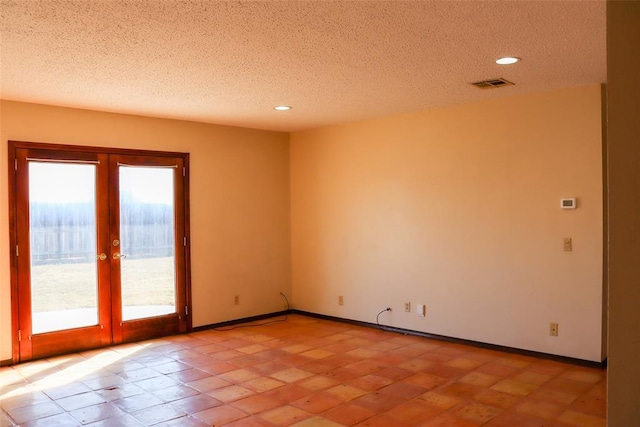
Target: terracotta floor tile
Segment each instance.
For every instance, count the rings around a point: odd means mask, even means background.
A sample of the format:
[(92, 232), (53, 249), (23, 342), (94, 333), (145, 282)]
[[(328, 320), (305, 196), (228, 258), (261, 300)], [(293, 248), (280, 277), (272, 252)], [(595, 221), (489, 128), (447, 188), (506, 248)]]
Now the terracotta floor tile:
[(240, 369), (236, 370), (230, 371), (217, 375), (221, 378), (232, 383), (244, 382), (260, 377), (260, 375), (252, 370), (248, 369)]
[(452, 379), (458, 378), (468, 374), (469, 371), (467, 370), (441, 364), (437, 364), (425, 369), (424, 372), (427, 373), (451, 380)]
[(188, 397), (178, 400), (171, 402), (171, 405), (184, 412), (188, 414), (193, 414), (204, 410), (223, 405), (223, 402), (220, 401), (205, 394), (199, 394), (192, 396)]
[(463, 405), (455, 411), (456, 416), (481, 424), (485, 423), (496, 416), (501, 412), (500, 408), (475, 402), (471, 402)]
[(344, 402), (354, 399), (363, 395), (367, 393), (367, 391), (359, 389), (355, 387), (343, 384), (339, 384), (326, 390), (324, 392), (337, 397)]
[(204, 393), (213, 390), (227, 386), (231, 385), (231, 383), (215, 376), (210, 376), (197, 380), (186, 383), (186, 385), (194, 389)]
[(585, 395), (578, 398), (571, 406), (571, 410), (604, 418), (606, 415), (606, 400), (602, 398), (598, 397), (593, 397)]
[(148, 391), (153, 391), (158, 390), (177, 385), (180, 383), (167, 376), (161, 375), (163, 376), (155, 377), (134, 382), (136, 385)]
[(397, 367), (389, 367), (380, 370), (376, 372), (376, 375), (388, 378), (394, 381), (398, 381), (408, 377), (414, 375), (414, 372), (409, 370)]
[(253, 344), (251, 345), (238, 348), (237, 347), (237, 351), (248, 354), (253, 354), (264, 351), (269, 349), (270, 348), (263, 346), (265, 345), (257, 344)]
[(253, 395), (236, 401), (231, 403), (230, 405), (243, 411), (249, 414), (255, 414), (280, 406), (281, 403), (277, 400), (258, 394), (259, 395)]
[(435, 391), (430, 391), (423, 394), (418, 398), (423, 400), (430, 405), (446, 410), (451, 408), (457, 405), (463, 401), (463, 399), (448, 395), (439, 393)]
[(301, 355), (312, 359), (322, 359), (335, 355), (335, 353), (327, 350), (325, 349), (319, 348), (321, 349), (315, 349), (303, 352)]
[(94, 390), (83, 383), (72, 383), (59, 386), (45, 389), (44, 393), (52, 399), (55, 400), (70, 396), (85, 393)]
[(314, 375), (314, 376), (301, 380), (297, 384), (309, 390), (314, 391), (323, 390), (334, 386), (338, 384), (337, 380), (320, 375)]
[(337, 423), (348, 426), (356, 424), (377, 414), (376, 411), (352, 404), (343, 404), (328, 411), (322, 414), (322, 416)]
[(236, 385), (233, 385), (209, 391), (206, 394), (216, 399), (226, 403), (234, 401), (251, 395), (255, 393), (255, 392), (249, 389)]
[(270, 375), (272, 377), (280, 381), (288, 383), (292, 383), (312, 376), (315, 374), (296, 368), (289, 368), (284, 370), (276, 372)]
[(506, 356), (502, 358), (496, 359), (495, 363), (501, 364), (515, 368), (522, 369), (532, 364), (531, 362), (517, 357)]
[(187, 370), (192, 368), (191, 366), (177, 361), (173, 361), (164, 364), (158, 365), (153, 367), (153, 369), (165, 375)]
[(258, 377), (241, 383), (242, 386), (250, 389), (257, 392), (263, 392), (271, 390), (280, 387), (286, 383), (282, 382), (269, 377)]
[(405, 402), (407, 400), (392, 396), (387, 395), (377, 392), (372, 392), (355, 399), (349, 403), (351, 403), (376, 412), (385, 412), (392, 409), (392, 408)]
[(79, 423), (67, 413), (59, 414), (43, 418), (20, 424), (20, 427), (46, 427), (59, 426), (72, 427), (79, 426)]
[(473, 371), (458, 380), (458, 381), (462, 383), (484, 387), (488, 387), (494, 384), (500, 380), (500, 377)]
[(484, 389), (484, 388), (478, 386), (456, 382), (454, 382), (442, 386), (434, 390), (439, 393), (446, 394), (455, 397), (466, 399), (470, 399)]
[[(128, 382), (120, 376), (114, 374), (109, 375), (82, 381), (83, 383), (93, 390), (98, 390), (109, 387), (122, 385)], [(172, 382), (173, 380), (162, 375), (159, 375), (152, 378), (147, 379), (144, 381), (161, 381)]]
[(421, 372), (430, 367), (434, 366), (435, 364), (434, 362), (422, 359), (417, 358), (413, 358), (405, 361), (397, 365), (400, 367), (411, 371), (416, 373)]
[(446, 366), (468, 370), (476, 368), (485, 363), (484, 361), (463, 357), (458, 357), (445, 362)]
[(182, 417), (188, 415), (170, 404), (164, 404), (140, 410), (132, 413), (131, 415), (145, 425), (152, 425)]
[(291, 403), (291, 405), (313, 414), (318, 414), (344, 403), (344, 400), (330, 394), (319, 392), (306, 396)]
[(526, 396), (538, 388), (538, 386), (509, 379), (504, 379), (492, 386), (491, 389), (494, 390), (516, 395), (519, 396)]
[(360, 359), (363, 359), (380, 357), (382, 354), (381, 352), (364, 348), (356, 348), (356, 349), (346, 352), (347, 355)]
[(287, 403), (301, 398), (311, 393), (310, 390), (306, 389), (295, 384), (288, 384), (263, 393), (266, 397), (271, 397), (278, 400), (283, 403)]
[(505, 409), (512, 406), (523, 399), (521, 396), (489, 389), (484, 389), (477, 394), (473, 396), (473, 400), (487, 404)]
[(485, 424), (486, 427), (551, 427), (549, 421), (529, 414), (513, 412), (504, 412), (498, 415)]
[(7, 410), (7, 411), (11, 418), (19, 424), (23, 424), (27, 422), (63, 413), (64, 411), (62, 408), (53, 402), (45, 402), (41, 403), (37, 403), (29, 406), (25, 406)]
[(206, 365), (199, 367), (202, 371), (208, 372), (215, 375), (234, 370), (238, 369), (238, 366), (233, 364), (229, 362), (217, 360), (210, 363)]
[(556, 419), (573, 426), (580, 427), (606, 427), (606, 421), (601, 418), (585, 414), (573, 411), (565, 411)]
[(544, 384), (549, 381), (554, 377), (550, 375), (534, 372), (527, 370), (521, 372), (510, 377), (510, 379), (517, 381), (536, 385), (540, 385)]
[(201, 379), (206, 377), (211, 376), (211, 373), (195, 368), (190, 368), (192, 369), (185, 370), (167, 375), (173, 379), (179, 382), (184, 383)]
[(374, 373), (377, 371), (386, 367), (386, 365), (376, 359), (366, 359), (346, 366), (346, 368), (357, 372), (361, 375), (365, 375)]
[(223, 425), (248, 416), (245, 412), (228, 405), (223, 405), (195, 413), (193, 416), (198, 419), (208, 424), (214, 426)]
[(583, 382), (591, 384), (595, 384), (603, 380), (605, 376), (603, 371), (590, 370), (580, 369), (569, 369), (562, 374), (561, 377), (566, 379)]
[(527, 370), (534, 372), (540, 373), (553, 376), (557, 376), (569, 369), (569, 365), (563, 363), (547, 360), (541, 360), (533, 363), (527, 367)]
[(401, 420), (397, 418), (387, 414), (380, 414), (367, 419), (355, 425), (359, 427), (414, 427), (416, 423)]
[(430, 405), (423, 400), (415, 399), (403, 403), (394, 407), (385, 413), (401, 421), (415, 425), (426, 420), (431, 419), (445, 410), (445, 409)]
[(112, 401), (112, 403), (118, 407), (125, 412), (130, 413), (153, 406), (159, 405), (164, 403), (161, 399), (149, 393), (143, 393), (139, 394)]
[(375, 375), (365, 375), (365, 376), (349, 381), (348, 384), (362, 390), (369, 391), (377, 390), (394, 382), (391, 379)]
[(542, 388), (550, 389), (563, 392), (570, 394), (580, 395), (587, 392), (592, 386), (591, 384), (580, 381), (562, 378), (553, 378), (553, 379), (544, 384)]
[[(463, 418), (458, 417), (453, 414), (449, 413), (445, 413), (423, 423), (421, 423), (421, 427), (476, 427), (482, 424), (480, 424)], [(510, 426), (515, 427), (516, 425)]]
[(196, 418), (191, 416), (184, 416), (179, 418), (168, 421), (159, 423), (154, 425), (154, 427), (209, 427), (211, 426)]
[(428, 389), (424, 387), (417, 385), (405, 382), (397, 382), (382, 388), (378, 390), (380, 393), (397, 397), (408, 400), (418, 396), (426, 392)]
[(315, 360), (311, 362), (301, 365), (300, 368), (306, 370), (304, 371), (310, 372), (316, 374), (324, 374), (337, 368), (332, 363), (327, 363), (323, 360)]
[(59, 405), (66, 411), (73, 411), (73, 410), (102, 403), (107, 401), (99, 394), (95, 392), (89, 392), (81, 394), (67, 397), (55, 400), (55, 403)]
[[(256, 416), (249, 416), (251, 417), (242, 418), (231, 422), (224, 425), (224, 427), (273, 427), (272, 423), (269, 423)], [(181, 427), (183, 426), (178, 426)]]
[(340, 382), (347, 382), (354, 379), (358, 378), (364, 375), (363, 373), (356, 370), (343, 367), (339, 367), (341, 368), (336, 368), (322, 374), (330, 378), (332, 378)]
[(304, 420), (311, 417), (313, 415), (296, 407), (286, 405), (288, 406), (283, 406), (261, 413), (258, 417), (276, 426), (287, 426)]
[[(41, 403), (52, 402), (51, 398), (43, 392), (39, 391), (29, 392), (25, 394), (20, 394), (0, 400), (0, 407), (1, 407), (8, 411), (9, 410)], [(91, 390), (87, 388), (85, 392)]]
[(209, 354), (215, 359), (221, 361), (226, 361), (231, 362), (236, 358), (242, 357), (246, 355), (246, 354), (235, 350), (229, 349), (225, 350), (214, 353)]
[[(339, 425), (457, 427), (579, 427), (604, 426), (606, 419), (606, 370), (456, 344), (298, 315), (290, 315), (282, 322), (243, 328), (208, 330), (84, 352), (0, 369), (0, 427), (14, 427), (13, 414), (22, 420), (21, 427), (62, 425), (67, 426), (114, 427), (150, 424), (160, 427), (202, 427), (213, 424), (233, 427), (287, 425), (333, 427)], [(71, 382), (60, 387), (60, 380)]]
[(198, 394), (200, 393), (193, 388), (182, 385), (178, 385), (176, 386), (170, 387), (153, 392), (153, 394), (161, 399), (166, 402), (169, 402), (181, 399)]
[(295, 344), (283, 347), (282, 350), (286, 351), (287, 352), (297, 354), (302, 353), (309, 350), (312, 350), (314, 347), (304, 344), (300, 343), (296, 343), (298, 344)]
[(569, 405), (578, 399), (578, 395), (563, 392), (545, 388), (539, 388), (529, 395), (527, 396), (530, 398), (552, 402), (553, 402), (565, 405)]
[(528, 399), (521, 402), (514, 406), (512, 410), (522, 413), (524, 413), (546, 419), (548, 420), (557, 418), (566, 408), (566, 406), (555, 403), (539, 400)]
[(87, 424), (102, 420), (109, 418), (125, 416), (125, 413), (118, 407), (109, 403), (101, 403), (101, 404), (90, 406), (70, 412), (71, 416), (83, 424)]
[(276, 372), (284, 370), (289, 368), (289, 366), (278, 362), (271, 361), (269, 362), (265, 362), (252, 366), (252, 370), (264, 376), (269, 375)]
[(513, 374), (520, 369), (512, 366), (511, 366), (493, 362), (489, 362), (477, 368), (475, 372), (483, 373), (503, 378), (507, 377)]

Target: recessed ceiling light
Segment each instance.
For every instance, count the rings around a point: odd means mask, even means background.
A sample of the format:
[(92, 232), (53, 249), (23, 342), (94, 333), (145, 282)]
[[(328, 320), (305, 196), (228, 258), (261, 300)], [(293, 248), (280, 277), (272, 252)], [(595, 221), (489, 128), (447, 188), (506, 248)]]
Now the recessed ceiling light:
[(509, 65), (514, 64), (520, 61), (520, 58), (516, 57), (502, 57), (496, 60), (496, 62), (497, 64), (502, 65)]
[(280, 111), (286, 111), (291, 109), (293, 107), (285, 105), (282, 105), (274, 107), (275, 110)]

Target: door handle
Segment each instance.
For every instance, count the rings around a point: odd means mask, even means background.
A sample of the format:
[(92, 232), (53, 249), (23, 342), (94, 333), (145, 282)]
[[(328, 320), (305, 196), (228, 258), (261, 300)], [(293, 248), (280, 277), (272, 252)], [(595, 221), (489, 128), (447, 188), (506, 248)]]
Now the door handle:
[(101, 261), (103, 261), (107, 259), (107, 255), (104, 253), (102, 253), (100, 254), (95, 258)]
[(118, 253), (114, 253), (113, 255), (113, 259), (127, 258), (125, 254)]

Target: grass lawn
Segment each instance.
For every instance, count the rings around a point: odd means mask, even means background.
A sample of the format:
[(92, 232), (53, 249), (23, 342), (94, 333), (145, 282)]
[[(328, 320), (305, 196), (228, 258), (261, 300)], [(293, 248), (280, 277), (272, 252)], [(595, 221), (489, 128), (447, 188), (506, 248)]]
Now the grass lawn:
[[(72, 264), (43, 265), (33, 266), (31, 271), (32, 293), (32, 305), (34, 313), (96, 307), (97, 284), (96, 263)], [(171, 305), (175, 305), (174, 276), (174, 266), (172, 257), (143, 259), (123, 259), (121, 263), (122, 273), (122, 297), (124, 306)]]

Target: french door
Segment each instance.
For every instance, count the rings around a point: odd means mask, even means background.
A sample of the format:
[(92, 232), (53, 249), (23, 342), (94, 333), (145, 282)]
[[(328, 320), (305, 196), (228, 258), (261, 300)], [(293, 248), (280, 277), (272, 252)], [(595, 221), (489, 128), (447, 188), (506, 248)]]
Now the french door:
[(190, 328), (188, 273), (188, 209), (187, 154), (102, 149), (10, 142), (9, 147), (13, 170), (10, 179), (11, 190), (12, 297), (14, 332), (14, 361), (20, 361), (186, 331)]

